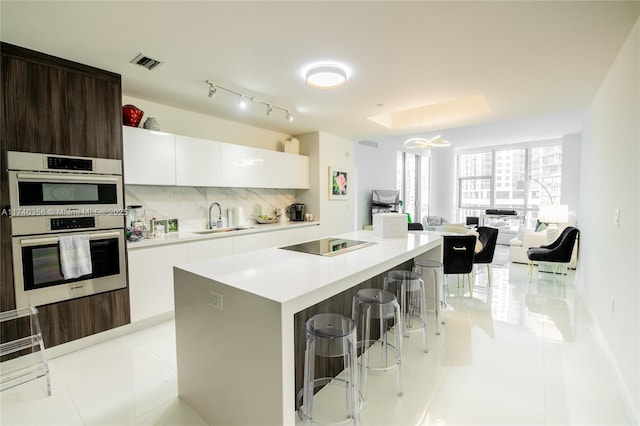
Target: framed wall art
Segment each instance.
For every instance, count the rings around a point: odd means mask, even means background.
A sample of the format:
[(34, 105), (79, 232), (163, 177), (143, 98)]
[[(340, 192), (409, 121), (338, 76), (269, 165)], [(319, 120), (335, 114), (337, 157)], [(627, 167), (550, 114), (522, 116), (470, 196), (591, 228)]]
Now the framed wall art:
[(337, 167), (329, 166), (329, 200), (348, 200), (348, 171), (344, 169)]

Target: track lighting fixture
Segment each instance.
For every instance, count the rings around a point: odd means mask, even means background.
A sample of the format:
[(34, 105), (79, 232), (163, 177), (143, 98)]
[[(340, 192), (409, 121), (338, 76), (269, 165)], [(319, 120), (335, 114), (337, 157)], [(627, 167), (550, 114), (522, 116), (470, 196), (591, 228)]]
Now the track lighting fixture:
[(285, 117), (289, 122), (293, 121), (293, 117), (290, 113), (288, 109), (277, 105), (259, 100), (254, 97), (247, 96), (241, 93), (231, 89), (212, 83), (207, 80), (206, 82), (209, 86), (209, 90), (208, 94), (209, 98), (213, 98), (215, 95), (218, 89), (225, 91), (238, 96), (239, 102), (238, 104), (240, 109), (246, 109), (248, 105), (248, 101), (264, 105), (266, 108), (266, 115), (271, 116), (274, 109), (277, 109), (285, 113)]

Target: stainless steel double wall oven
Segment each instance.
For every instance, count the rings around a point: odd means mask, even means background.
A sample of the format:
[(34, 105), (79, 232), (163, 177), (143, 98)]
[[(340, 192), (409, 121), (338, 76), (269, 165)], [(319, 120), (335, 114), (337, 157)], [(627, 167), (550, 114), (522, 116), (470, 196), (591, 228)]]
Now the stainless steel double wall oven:
[[(10, 210), (11, 221), (14, 280), (17, 307), (42, 305), (127, 287), (125, 257), (124, 206), (123, 195), (122, 164), (120, 160), (65, 156), (9, 151), (8, 155)], [(61, 236), (85, 235), (89, 237), (91, 273), (73, 279), (65, 279), (61, 269), (59, 241)]]

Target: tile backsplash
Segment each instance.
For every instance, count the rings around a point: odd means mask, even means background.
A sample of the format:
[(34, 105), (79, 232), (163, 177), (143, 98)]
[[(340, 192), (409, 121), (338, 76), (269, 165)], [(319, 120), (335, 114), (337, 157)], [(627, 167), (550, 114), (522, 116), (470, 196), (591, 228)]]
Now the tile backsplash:
[[(227, 209), (242, 208), (245, 225), (255, 223), (250, 217), (255, 214), (266, 214), (271, 216), (281, 209), (286, 209), (291, 204), (295, 202), (295, 190), (277, 189), (220, 188), (200, 187), (125, 185), (125, 205), (142, 205), (145, 209), (147, 227), (151, 218), (163, 219), (168, 218), (178, 218), (181, 231), (192, 231), (206, 229), (209, 207), (213, 202), (220, 203), (224, 225), (228, 227), (227, 218)], [(214, 206), (214, 216), (217, 217), (217, 208)]]

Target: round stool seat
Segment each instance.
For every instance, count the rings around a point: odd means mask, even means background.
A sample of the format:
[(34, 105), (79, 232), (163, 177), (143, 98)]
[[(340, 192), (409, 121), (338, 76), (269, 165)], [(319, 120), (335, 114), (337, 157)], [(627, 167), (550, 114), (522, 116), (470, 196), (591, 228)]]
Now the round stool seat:
[[(402, 397), (402, 319), (400, 307), (394, 294), (385, 290), (374, 288), (360, 289), (354, 296), (352, 304), (352, 318), (356, 321), (359, 332), (358, 346), (362, 348), (360, 379), (361, 391), (364, 397), (366, 391), (368, 374), (368, 370), (388, 370), (392, 368), (397, 368), (398, 378), (398, 394)], [(394, 320), (395, 334), (395, 345), (391, 345), (387, 341), (388, 324), (390, 320)], [(374, 349), (378, 350), (379, 345), (380, 362), (372, 366), (369, 355)], [(378, 319), (379, 332), (377, 336), (372, 336), (371, 329), (372, 320)], [(394, 350), (395, 355), (393, 364), (389, 364), (388, 355), (389, 346)]]
[[(357, 365), (357, 339), (355, 322), (351, 318), (338, 314), (330, 313), (316, 314), (305, 322), (305, 339), (306, 343), (305, 352), (304, 377), (303, 389), (300, 390), (297, 396), (296, 405), (299, 416), (306, 424), (315, 423), (337, 423), (330, 421), (323, 421), (316, 418), (313, 413), (314, 407), (314, 390), (319, 387), (323, 387), (329, 384), (344, 383), (346, 394), (346, 418), (341, 423), (351, 420), (354, 424), (358, 424), (361, 401), (358, 378), (356, 373)], [(316, 356), (332, 358), (343, 357), (344, 373), (343, 378), (335, 377), (315, 377), (315, 360)], [(322, 410), (326, 413), (335, 414), (338, 410), (333, 405)]]
[(442, 262), (433, 260), (421, 259), (415, 259), (414, 262), (414, 266), (429, 267), (442, 267)]

